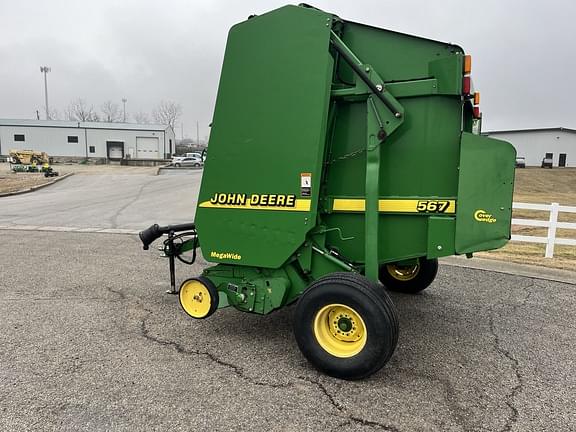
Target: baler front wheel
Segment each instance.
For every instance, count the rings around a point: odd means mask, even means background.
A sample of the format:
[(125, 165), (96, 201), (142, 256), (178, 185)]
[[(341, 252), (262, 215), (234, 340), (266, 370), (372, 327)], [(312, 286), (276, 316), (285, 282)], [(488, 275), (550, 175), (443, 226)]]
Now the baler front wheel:
[(345, 379), (361, 379), (374, 373), (384, 366), (394, 352), (398, 338), (398, 322), (395, 308), (388, 295), (380, 286), (357, 274), (351, 273), (333, 273), (314, 282), (299, 299), (294, 316), (294, 331), (296, 340), (302, 353), (315, 367), (332, 376)]
[(393, 263), (383, 264), (379, 270), (379, 279), (385, 287), (393, 291), (414, 294), (426, 289), (434, 280), (437, 274), (438, 268), (438, 259), (433, 259), (420, 258), (416, 264), (406, 265), (401, 265)]
[(215, 312), (218, 306), (219, 298), (218, 292), (212, 282), (208, 279), (204, 277), (198, 277), (185, 280), (180, 286), (179, 295), (179, 301), (182, 308), (191, 318), (200, 319), (207, 318)]

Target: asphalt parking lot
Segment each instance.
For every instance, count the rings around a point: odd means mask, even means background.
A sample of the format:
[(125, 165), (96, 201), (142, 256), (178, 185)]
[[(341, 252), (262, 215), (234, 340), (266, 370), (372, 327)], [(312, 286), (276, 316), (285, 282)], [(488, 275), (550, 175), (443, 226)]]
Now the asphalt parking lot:
[(79, 173), (51, 186), (32, 193), (1, 198), (0, 207), (0, 226), (45, 227), (63, 228), (63, 230), (98, 229), (140, 230), (145, 226), (156, 222), (163, 223), (184, 223), (193, 219), (202, 171), (194, 171), (185, 176), (158, 176), (150, 174), (118, 174), (114, 171), (106, 174)]
[[(0, 423), (2, 430), (246, 430), (533, 431), (576, 431), (576, 358), (576, 285), (443, 265), (434, 284), (419, 296), (391, 294), (400, 315), (401, 334), (398, 348), (387, 366), (369, 379), (356, 382), (341, 381), (319, 374), (303, 359), (294, 341), (291, 326), (292, 307), (261, 317), (223, 309), (204, 322), (190, 319), (179, 309), (177, 298), (163, 293), (168, 286), (168, 264), (153, 251), (143, 251), (135, 235), (76, 232), (47, 232), (33, 228), (29, 230), (0, 230)], [(115, 204), (100, 204), (107, 215), (116, 213), (116, 229), (141, 227), (168, 210), (149, 203), (151, 217), (140, 206), (148, 190), (171, 187), (150, 181), (137, 200), (119, 197), (128, 190), (114, 189)], [(74, 197), (69, 179), (33, 194), (34, 201), (46, 199), (42, 194), (61, 194), (60, 202), (71, 207), (58, 219), (29, 219), (26, 224), (71, 224), (69, 231), (83, 225), (64, 196)], [(17, 208), (0, 201), (0, 222), (9, 225), (18, 219)], [(84, 227), (97, 222), (100, 207), (83, 200), (77, 209), (91, 215)], [(177, 266), (179, 281), (202, 270), (203, 261), (191, 267)], [(175, 212), (170, 215), (177, 222), (187, 215)], [(101, 226), (113, 226), (110, 216)]]

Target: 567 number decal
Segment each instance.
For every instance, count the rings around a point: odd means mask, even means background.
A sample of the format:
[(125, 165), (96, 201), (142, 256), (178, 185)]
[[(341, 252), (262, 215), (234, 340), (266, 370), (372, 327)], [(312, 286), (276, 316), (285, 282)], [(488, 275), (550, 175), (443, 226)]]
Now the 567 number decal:
[(445, 213), (448, 209), (450, 205), (450, 201), (446, 200), (422, 200), (417, 202), (417, 206), (416, 208), (418, 212), (425, 213)]

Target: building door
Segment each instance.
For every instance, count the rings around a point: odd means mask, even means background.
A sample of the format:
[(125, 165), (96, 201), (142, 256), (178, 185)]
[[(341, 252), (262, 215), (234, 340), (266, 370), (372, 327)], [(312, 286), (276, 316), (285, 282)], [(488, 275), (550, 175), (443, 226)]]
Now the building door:
[(568, 156), (564, 153), (560, 153), (559, 156), (559, 167), (565, 167), (566, 165), (566, 156)]
[(159, 159), (159, 153), (158, 149), (159, 145), (159, 141), (158, 137), (136, 137), (136, 159)]
[(546, 153), (545, 156), (546, 159), (552, 159), (553, 157), (553, 153)]
[(123, 159), (124, 155), (124, 142), (116, 141), (108, 141), (106, 142), (107, 146), (107, 153), (108, 159), (115, 160), (119, 160)]

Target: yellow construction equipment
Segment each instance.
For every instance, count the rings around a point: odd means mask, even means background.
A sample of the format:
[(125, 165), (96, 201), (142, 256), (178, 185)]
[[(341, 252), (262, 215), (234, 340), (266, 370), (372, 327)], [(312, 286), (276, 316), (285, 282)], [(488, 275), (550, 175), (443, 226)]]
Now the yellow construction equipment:
[(38, 164), (42, 164), (51, 163), (51, 159), (47, 153), (38, 151), (30, 150), (10, 150), (9, 154), (11, 163), (28, 165), (33, 163)]

